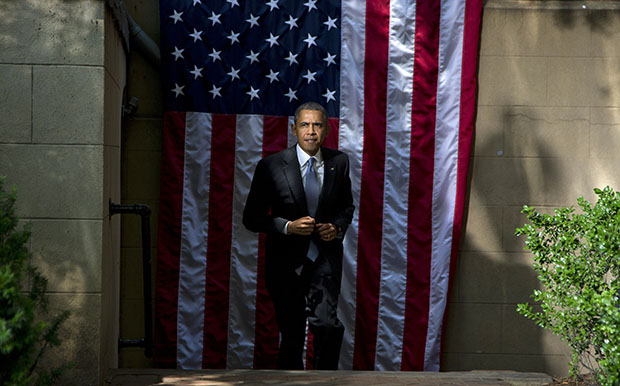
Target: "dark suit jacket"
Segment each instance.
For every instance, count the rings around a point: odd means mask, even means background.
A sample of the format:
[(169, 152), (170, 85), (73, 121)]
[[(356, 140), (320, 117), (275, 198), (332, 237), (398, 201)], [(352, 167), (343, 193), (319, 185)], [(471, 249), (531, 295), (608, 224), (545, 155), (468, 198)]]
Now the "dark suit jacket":
[[(285, 235), (281, 231), (285, 223), (309, 215), (295, 145), (280, 152), (264, 158), (257, 165), (243, 215), (243, 223), (250, 231), (267, 233), (266, 250), (267, 286), (271, 293), (278, 275), (290, 274), (305, 261), (311, 236)], [(339, 283), (342, 266), (342, 238), (352, 220), (354, 210), (349, 173), (349, 164), (348, 157), (340, 151), (321, 147), (324, 164), (324, 178), (315, 219), (317, 223), (331, 223), (341, 229), (340, 237), (328, 242), (313, 237), (321, 255), (329, 260)]]

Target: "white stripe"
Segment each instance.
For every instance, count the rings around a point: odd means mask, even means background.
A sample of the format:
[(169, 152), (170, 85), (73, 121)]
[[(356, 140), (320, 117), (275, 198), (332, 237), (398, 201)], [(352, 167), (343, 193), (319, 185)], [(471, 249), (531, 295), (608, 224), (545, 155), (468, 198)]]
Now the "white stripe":
[(463, 32), (465, 0), (442, 1), (440, 24), (439, 57), (439, 74), (437, 94), (437, 105), (432, 212), (432, 249), (431, 264), (429, 318), (424, 364), (424, 371), (439, 371), (442, 324), (447, 300), (455, 205), (459, 134)]
[(257, 275), (258, 233), (249, 232), (242, 224), (242, 216), (255, 167), (262, 157), (263, 120), (262, 116), (250, 115), (238, 115), (236, 123), (236, 136), (233, 206), (231, 254), (230, 267), (229, 310), (227, 364), (227, 368), (249, 368), (253, 367), (254, 353)]
[(410, 174), (411, 124), (414, 57), (415, 2), (399, 1), (391, 1), (390, 8), (389, 57), (388, 63), (386, 149), (383, 212), (383, 234), (381, 260), (381, 273), (375, 365), (375, 369), (396, 371), (401, 369), (407, 275), (407, 242), (408, 192)]
[(339, 369), (352, 369), (355, 330), (357, 253), (359, 222), (359, 206), (363, 145), (364, 79), (365, 23), (366, 2), (362, 0), (350, 0), (342, 3), (341, 27), (342, 31), (340, 85), (339, 149), (348, 154), (350, 162), (350, 174), (354, 203), (356, 207), (352, 223), (347, 232), (344, 241), (344, 255), (341, 294), (339, 300), (338, 310), (339, 317), (345, 327), (345, 331), (340, 356)]
[(185, 147), (185, 161), (183, 182), (182, 222), (179, 273), (177, 329), (177, 364), (180, 369), (198, 369), (202, 368), (205, 297), (205, 286), (206, 260), (209, 196), (211, 145), (211, 114), (188, 112), (186, 116)]

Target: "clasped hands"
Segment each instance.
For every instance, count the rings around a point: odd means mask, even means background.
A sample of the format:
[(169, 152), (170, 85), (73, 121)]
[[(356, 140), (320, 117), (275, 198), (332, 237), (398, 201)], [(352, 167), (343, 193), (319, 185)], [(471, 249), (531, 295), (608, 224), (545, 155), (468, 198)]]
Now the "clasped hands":
[(328, 241), (332, 240), (337, 237), (339, 231), (337, 227), (330, 223), (316, 223), (314, 217), (306, 216), (293, 221), (289, 222), (287, 230), (288, 234), (293, 234), (307, 236), (316, 232), (321, 240)]

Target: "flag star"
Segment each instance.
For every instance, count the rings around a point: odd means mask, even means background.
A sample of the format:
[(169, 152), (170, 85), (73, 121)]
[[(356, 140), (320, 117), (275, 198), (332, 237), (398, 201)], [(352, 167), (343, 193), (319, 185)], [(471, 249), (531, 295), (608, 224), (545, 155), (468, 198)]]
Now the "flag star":
[(212, 15), (208, 18), (212, 23), (212, 27), (213, 26), (216, 24), (221, 24), (220, 20), (219, 19), (221, 15), (222, 14), (214, 14), (216, 13), (212, 11)]
[(308, 69), (306, 75), (301, 76), (306, 79), (307, 79), (308, 83), (308, 84), (312, 81), (316, 81), (315, 76), (317, 72), (312, 72), (309, 70)]
[(260, 98), (258, 94), (259, 89), (253, 89), (253, 87), (250, 87), (250, 91), (246, 92), (246, 94), (250, 96), (251, 100), (253, 100), (255, 98), (261, 99)]
[(330, 64), (335, 64), (335, 60), (336, 56), (335, 54), (333, 55), (328, 52), (326, 57), (323, 60), (327, 62), (327, 64), (328, 68)]
[(231, 34), (226, 37), (231, 40), (231, 44), (232, 46), (235, 42), (239, 43), (238, 36), (239, 38), (240, 33), (235, 33), (235, 32), (231, 30)]
[(316, 1), (318, 0), (308, 0), (305, 4), (304, 2), (304, 6), (308, 7), (308, 12), (309, 12), (313, 9), (317, 9), (316, 5)]
[(308, 33), (307, 39), (302, 40), (308, 44), (308, 48), (315, 44), (316, 47), (316, 43), (315, 41), (317, 37), (312, 35)]
[(296, 91), (289, 88), (289, 89), (288, 93), (284, 94), (285, 96), (289, 98), (289, 102), (290, 102), (294, 99), (296, 100), (298, 99), (296, 95)]
[(184, 59), (182, 52), (185, 50), (183, 49), (178, 49), (175, 45), (175, 50), (171, 53), (175, 56), (175, 60), (176, 62), (179, 58)]
[(190, 71), (190, 73), (194, 75), (195, 78), (193, 79), (197, 79), (198, 77), (202, 77), (201, 70), (202, 72), (203, 68), (198, 68), (195, 64), (194, 66), (194, 70)]
[(258, 57), (259, 53), (254, 53), (253, 50), (250, 50), (250, 55), (246, 56), (250, 61), (251, 63), (258, 62), (259, 62)]
[(196, 6), (196, 4), (202, 4), (201, 1), (202, 0), (193, 0), (193, 6)]
[(198, 41), (196, 40), (201, 40), (202, 42), (202, 38), (200, 36), (202, 33), (202, 31), (197, 31), (194, 27), (194, 31), (193, 33), (188, 36), (190, 36), (194, 38), (194, 42)]
[(266, 5), (270, 7), (270, 11), (273, 11), (274, 7), (275, 8), (279, 9), (278, 2), (278, 0), (271, 0), (267, 2)]
[(240, 79), (240, 78), (238, 74), (240, 70), (234, 69), (234, 67), (231, 67), (231, 71), (226, 74), (230, 76), (231, 76), (231, 80), (232, 82), (235, 78)]
[(249, 23), (250, 23), (250, 28), (252, 28), (254, 26), (259, 26), (258, 22), (259, 16), (253, 16), (252, 12), (251, 14), (250, 12), (250, 18), (245, 21)]
[(217, 97), (221, 97), (220, 91), (221, 89), (221, 87), (216, 87), (214, 84), (212, 88), (212, 89), (208, 92), (212, 94), (212, 98), (214, 99)]
[(335, 101), (335, 99), (334, 95), (336, 91), (330, 91), (328, 88), (327, 91), (325, 94), (321, 94), (326, 98), (326, 102), (327, 104), (330, 100), (330, 99)]
[(274, 36), (271, 32), (270, 35), (270, 37), (265, 41), (269, 42), (271, 48), (275, 43), (275, 45), (279, 45), (278, 41), (277, 43), (277, 37), (278, 39), (279, 35)]
[(291, 30), (295, 27), (299, 27), (298, 26), (296, 22), (297, 22), (298, 18), (293, 18), (292, 15), (289, 15), (289, 20), (284, 22), (284, 23), (289, 25), (289, 30)]
[(215, 62), (217, 60), (221, 60), (221, 59), (220, 55), (221, 51), (218, 51), (213, 48), (212, 53), (208, 54), (208, 56), (212, 57), (213, 62)]
[(290, 67), (293, 63), (297, 64), (298, 63), (296, 59), (297, 54), (293, 54), (293, 53), (289, 51), (289, 55), (288, 57), (283, 60), (285, 60), (289, 61), (289, 62)]
[(270, 83), (272, 83), (273, 81), (277, 81), (280, 80), (276, 77), (279, 75), (279, 72), (274, 72), (274, 71), (270, 69), (270, 75), (269, 73), (266, 77), (270, 79)]
[(174, 96), (178, 97), (180, 95), (184, 95), (183, 91), (182, 91), (185, 86), (179, 86), (176, 82), (175, 84), (175, 88), (170, 91), (173, 91), (176, 95)]
[(332, 19), (332, 18), (328, 16), (328, 20), (323, 23), (324, 24), (327, 26), (329, 32), (329, 29), (330, 31), (333, 26), (333, 28), (337, 28), (336, 24), (337, 18)]
[(180, 12), (180, 13), (175, 10), (173, 10), (173, 15), (168, 16), (174, 20), (174, 24), (176, 24), (176, 22), (181, 21), (181, 22), (183, 21), (181, 17), (181, 16), (183, 13), (184, 12)]
[(239, 6), (238, 0), (226, 0), (227, 2), (231, 4), (231, 9), (234, 8), (235, 4), (237, 6)]

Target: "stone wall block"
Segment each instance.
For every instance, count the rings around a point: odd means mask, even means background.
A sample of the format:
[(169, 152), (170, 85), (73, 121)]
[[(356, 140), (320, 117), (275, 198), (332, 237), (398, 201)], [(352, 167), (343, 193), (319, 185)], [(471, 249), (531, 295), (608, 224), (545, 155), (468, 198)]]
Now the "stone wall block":
[(591, 106), (604, 107), (616, 107), (620, 105), (620, 87), (617, 86), (620, 84), (620, 74), (618, 70), (620, 67), (620, 57), (606, 57), (602, 58), (592, 58), (590, 70), (592, 74), (592, 97)]
[(103, 163), (102, 148), (98, 146), (56, 146), (34, 145), (0, 145), (0, 174), (7, 175), (9, 185), (16, 184), (18, 189), (17, 215), (24, 218), (77, 218), (98, 219), (102, 218), (102, 199)]
[(589, 10), (583, 9), (545, 10), (532, 10), (537, 16), (540, 34), (542, 40), (545, 56), (578, 57), (587, 57), (592, 55), (592, 47), (591, 43), (592, 27)]
[(495, 106), (478, 106), (476, 114), (475, 131), (473, 150), (473, 155), (479, 157), (502, 155), (504, 146), (504, 131), (505, 111), (505, 107)]
[(561, 339), (545, 329), (538, 326), (532, 321), (519, 314), (516, 309), (516, 304), (505, 304), (503, 307), (503, 316), (504, 322), (502, 326), (502, 347), (504, 353), (519, 354), (544, 354), (561, 355), (569, 353), (567, 346)]
[(482, 160), (475, 159), (474, 163), (470, 195), (470, 205), (515, 206), (529, 205), (536, 206), (561, 206), (572, 205), (576, 197), (591, 190), (593, 178), (590, 161), (586, 159), (560, 158), (515, 158), (503, 157), (501, 158), (486, 158)]
[(592, 27), (591, 44), (593, 57), (594, 56), (616, 57), (620, 56), (620, 46), (618, 42), (620, 38), (620, 12), (611, 12), (608, 10), (591, 10), (589, 17)]
[(37, 0), (0, 0), (0, 16), (3, 20), (0, 24), (0, 63), (101, 65), (103, 61), (104, 45), (104, 24), (103, 19), (105, 2), (97, 0), (71, 1), (53, 0), (41, 1)]
[(563, 157), (569, 154), (575, 158), (587, 158), (589, 154), (588, 137), (590, 112), (588, 108), (557, 108), (535, 107), (506, 107), (503, 114), (505, 122), (504, 155), (515, 157)]
[(126, 161), (127, 165), (127, 178), (126, 182), (128, 190), (127, 194), (122, 198), (128, 200), (159, 200), (159, 194), (161, 175), (160, 176), (161, 151), (132, 151), (128, 152)]
[(163, 120), (160, 118), (138, 118), (134, 117), (127, 120), (129, 130), (126, 130), (122, 133), (124, 137), (123, 141), (123, 150), (128, 151), (140, 150), (157, 151), (161, 151), (162, 147), (162, 140)]
[(34, 143), (81, 144), (101, 144), (103, 140), (104, 107), (104, 69), (100, 67), (47, 66), (35, 66), (33, 70), (34, 93), (33, 100), (33, 139)]
[(547, 92), (546, 58), (536, 57), (508, 56), (481, 56), (479, 62), (479, 86), (478, 105), (517, 105), (532, 106), (545, 104)]
[(450, 328), (446, 330), (446, 337), (444, 347), (444, 352), (499, 352), (501, 338), (500, 334), (501, 328), (501, 306), (494, 304), (453, 303), (448, 313), (448, 322), (450, 326), (458, 326), (458, 328)]
[(109, 72), (106, 71), (104, 76), (105, 80), (104, 105), (103, 123), (104, 123), (103, 143), (107, 146), (113, 146), (120, 149), (121, 141), (121, 130), (122, 108), (122, 95), (123, 91), (121, 87), (114, 81)]
[(131, 79), (128, 86), (128, 98), (137, 97), (139, 100), (137, 111), (137, 115), (143, 117), (161, 117), (163, 106), (163, 100), (159, 69), (142, 57), (138, 55), (131, 55), (129, 61), (129, 75)]
[(485, 8), (482, 19), (481, 50), (481, 55), (495, 55), (508, 56), (512, 55), (523, 56), (542, 56), (544, 52), (544, 37), (542, 33), (545, 21), (540, 12), (525, 9), (515, 10), (510, 10), (495, 8)]
[(32, 67), (27, 65), (0, 65), (0, 83), (3, 87), (0, 88), (0, 124), (0, 142), (7, 143), (29, 143), (31, 140), (31, 102), (32, 98), (31, 91)]
[(102, 248), (101, 227), (101, 221), (85, 220), (32, 220), (32, 240), (33, 262), (49, 280), (48, 291), (53, 292), (99, 292), (101, 288), (101, 252)]
[(593, 71), (593, 67), (597, 60), (593, 58), (569, 57), (549, 57), (547, 65), (545, 78), (547, 79), (548, 89), (548, 100), (540, 105), (557, 106), (586, 107), (591, 106), (595, 96), (595, 75)]
[(460, 248), (461, 251), (502, 251), (502, 235), (500, 231), (502, 223), (502, 207), (483, 206), (485, 207), (470, 207), (468, 211), (464, 230), (465, 232), (464, 239)]
[(527, 301), (533, 290), (539, 288), (537, 277), (531, 266), (531, 260), (528, 254), (504, 253), (461, 252), (460, 257), (460, 264), (457, 273), (461, 277), (470, 279), (461, 280), (459, 287), (459, 301), (467, 303), (513, 303)]
[(69, 385), (97, 386), (99, 377), (99, 361), (101, 302), (100, 294), (78, 294), (73, 293), (69, 294), (49, 294), (50, 308), (50, 314), (53, 315), (63, 311), (69, 311), (71, 314), (69, 318), (61, 327), (59, 334), (62, 343), (60, 347), (48, 350), (41, 365), (51, 368), (67, 362), (71, 363), (75, 366), (65, 374), (58, 384)]

